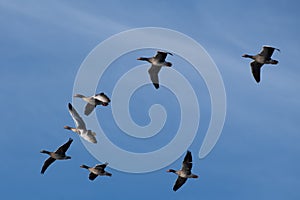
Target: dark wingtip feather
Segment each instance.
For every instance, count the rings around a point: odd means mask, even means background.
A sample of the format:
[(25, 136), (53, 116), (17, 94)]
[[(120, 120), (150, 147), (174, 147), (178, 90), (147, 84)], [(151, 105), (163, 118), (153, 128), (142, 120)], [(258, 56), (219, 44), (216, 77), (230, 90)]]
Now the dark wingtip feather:
[(110, 177), (112, 176), (112, 174), (108, 172), (105, 174)]
[(73, 108), (71, 103), (68, 103), (68, 107), (71, 111)]
[(74, 141), (73, 140), (72, 138), (68, 138), (70, 139), (66, 142), (70, 144)]
[(256, 77), (254, 76), (255, 81), (258, 83), (260, 82), (260, 77)]

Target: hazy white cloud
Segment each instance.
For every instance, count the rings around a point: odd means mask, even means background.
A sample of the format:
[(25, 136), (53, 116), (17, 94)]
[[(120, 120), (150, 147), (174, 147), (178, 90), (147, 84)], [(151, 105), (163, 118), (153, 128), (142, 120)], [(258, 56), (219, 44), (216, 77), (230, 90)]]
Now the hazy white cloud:
[[(76, 34), (83, 34), (100, 37), (99, 35), (107, 33), (112, 34), (124, 30), (128, 29), (129, 27), (113, 20), (105, 16), (92, 14), (85, 10), (77, 8), (70, 3), (66, 3), (62, 1), (20, 1), (4, 1), (6, 0), (0, 2), (0, 5), (3, 10), (20, 18), (26, 18), (30, 20), (38, 21), (44, 23), (49, 24), (49, 26), (58, 28), (73, 32)], [(10, 24), (10, 21), (6, 22)]]

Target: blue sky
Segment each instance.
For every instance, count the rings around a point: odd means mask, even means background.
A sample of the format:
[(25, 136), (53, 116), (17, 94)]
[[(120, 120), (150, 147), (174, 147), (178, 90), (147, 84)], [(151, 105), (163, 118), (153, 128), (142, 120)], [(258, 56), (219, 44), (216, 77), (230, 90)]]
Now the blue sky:
[[(190, 1), (184, 4), (171, 1), (133, 1), (129, 4), (122, 1), (16, 1), (1, 0), (0, 5), (0, 22), (1, 84), (2, 137), (0, 141), (0, 149), (2, 153), (1, 178), (1, 197), (8, 199), (80, 199), (84, 198), (133, 199), (299, 199), (300, 171), (299, 151), (300, 89), (299, 78), (298, 55), (300, 28), (299, 1), (243, 1)], [(107, 168), (114, 176), (97, 178), (94, 182), (88, 181), (88, 172), (78, 167), (82, 164), (93, 165), (99, 162), (89, 153), (76, 135), (63, 129), (63, 125), (74, 125), (67, 109), (67, 103), (72, 101), (73, 84), (80, 65), (92, 49), (110, 36), (129, 29), (149, 26), (169, 28), (183, 33), (191, 37), (204, 47), (217, 65), (224, 81), (227, 98), (227, 116), (221, 137), (214, 149), (206, 158), (199, 160), (196, 155), (202, 142), (209, 119), (209, 96), (201, 79), (194, 81), (199, 84), (198, 96), (201, 97), (201, 119), (199, 133), (189, 149), (194, 153), (194, 172), (201, 177), (196, 180), (189, 180), (176, 194), (171, 189), (177, 176), (164, 172), (168, 168), (180, 168), (182, 157), (169, 166), (157, 171), (144, 174), (130, 174)], [(179, 118), (175, 111), (163, 129), (166, 134), (161, 140), (149, 141), (149, 146), (124, 136), (109, 119), (104, 126), (113, 133), (108, 137), (132, 151), (144, 151), (163, 146), (172, 136), (178, 125)], [(131, 106), (134, 111), (131, 115), (137, 124), (148, 124), (147, 106), (158, 102), (166, 106), (166, 111), (173, 110), (165, 99), (169, 94), (167, 89), (162, 88), (160, 92), (162, 96), (157, 96), (151, 85), (141, 88), (134, 96)], [(240, 57), (245, 53), (258, 53), (264, 44), (276, 46), (281, 52), (275, 52), (273, 58), (279, 60), (278, 66), (264, 66), (262, 74), (261, 84), (256, 84), (250, 72), (250, 60)], [(72, 159), (67, 161), (56, 161), (43, 176), (39, 172), (46, 157), (38, 152), (42, 149), (54, 150), (70, 137), (75, 139), (68, 152)], [(111, 113), (111, 108), (97, 108), (97, 117)], [(100, 88), (111, 95), (111, 86), (107, 84)], [(141, 52), (152, 55), (152, 51)], [(133, 102), (144, 102), (137, 105)], [(171, 61), (177, 61), (175, 56)]]

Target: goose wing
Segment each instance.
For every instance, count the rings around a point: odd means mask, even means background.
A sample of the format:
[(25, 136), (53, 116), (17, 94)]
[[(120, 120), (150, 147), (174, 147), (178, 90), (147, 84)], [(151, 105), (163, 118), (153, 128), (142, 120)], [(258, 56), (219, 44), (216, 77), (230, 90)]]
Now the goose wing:
[(158, 74), (162, 67), (161, 66), (151, 65), (150, 70), (149, 68), (148, 72), (150, 76), (150, 78), (155, 88), (158, 89), (159, 87), (159, 81)]
[(87, 103), (85, 107), (85, 109), (84, 114), (88, 116), (94, 109), (96, 107), (96, 103), (95, 105), (88, 103)]
[(172, 53), (160, 51), (157, 51), (157, 54), (153, 57), (156, 59), (160, 62), (164, 62), (168, 54), (173, 55)]
[(106, 164), (100, 164), (95, 166), (95, 169), (102, 170), (100, 171), (104, 172), (104, 170), (108, 164), (109, 163), (104, 163)]
[(89, 178), (90, 180), (94, 180), (98, 175), (91, 172), (90, 171)]
[(61, 154), (65, 154), (65, 153), (68, 149), (73, 141), (72, 137), (71, 139), (70, 137), (69, 140), (64, 144), (58, 148), (55, 152), (56, 153)]
[(278, 49), (273, 47), (267, 46), (263, 46), (263, 47), (260, 53), (259, 54), (265, 57), (267, 61), (268, 60), (272, 58), (271, 57), (275, 49), (279, 51), (281, 50)]
[(264, 65), (255, 61), (254, 61), (250, 63), (251, 67), (251, 70), (255, 80), (256, 80), (257, 83), (261, 82), (260, 81), (261, 67)]
[(96, 94), (94, 97), (95, 99), (103, 103), (109, 103), (110, 101), (109, 97), (107, 95), (102, 92), (103, 93)]
[(190, 173), (191, 175), (192, 163), (192, 155), (190, 151), (187, 151), (186, 155), (182, 163), (182, 167), (181, 170), (185, 172), (185, 173), (189, 175)]
[(176, 191), (186, 182), (187, 178), (183, 178), (179, 176), (178, 177), (173, 187), (173, 190)]
[(73, 119), (75, 124), (76, 124), (76, 128), (81, 129), (82, 129), (86, 130), (86, 126), (83, 120), (72, 105), (69, 103), (68, 105), (69, 111)]
[(49, 166), (55, 161), (55, 159), (51, 157), (50, 157), (46, 160), (45, 161), (43, 165), (41, 170), (41, 174), (45, 174), (44, 173)]

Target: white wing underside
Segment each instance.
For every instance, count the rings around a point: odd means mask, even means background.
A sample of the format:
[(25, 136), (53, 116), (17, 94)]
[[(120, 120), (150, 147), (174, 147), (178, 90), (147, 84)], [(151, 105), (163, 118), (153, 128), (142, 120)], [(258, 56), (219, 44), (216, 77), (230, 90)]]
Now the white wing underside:
[(85, 107), (85, 112), (84, 110), (85, 115), (90, 115), (88, 114), (92, 113), (93, 109), (94, 111), (95, 105), (93, 104), (87, 103)]
[(148, 71), (148, 72), (150, 76), (150, 78), (153, 84), (159, 84), (159, 81), (158, 74), (162, 67), (163, 66), (153, 65), (152, 65)]
[(95, 138), (96, 134), (97, 133), (90, 131), (92, 130), (81, 130), (79, 135), (84, 139), (89, 142), (93, 143), (97, 143), (96, 136)]
[(107, 99), (104, 97), (100, 95), (96, 95), (94, 96), (93, 97), (93, 98), (98, 100), (102, 102), (107, 102)]
[(71, 109), (69, 109), (69, 111), (72, 117), (77, 129), (81, 129), (86, 130), (86, 126), (83, 120), (77, 112), (74, 107)]

